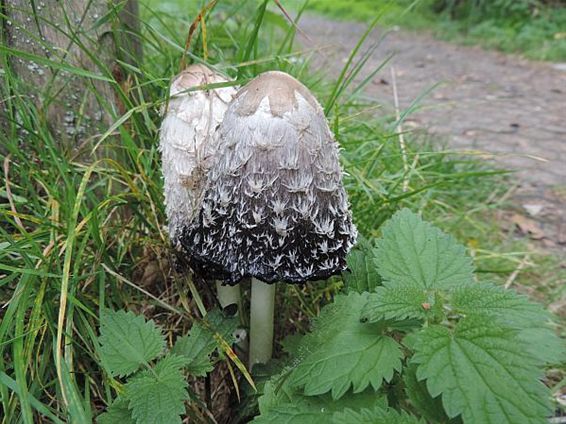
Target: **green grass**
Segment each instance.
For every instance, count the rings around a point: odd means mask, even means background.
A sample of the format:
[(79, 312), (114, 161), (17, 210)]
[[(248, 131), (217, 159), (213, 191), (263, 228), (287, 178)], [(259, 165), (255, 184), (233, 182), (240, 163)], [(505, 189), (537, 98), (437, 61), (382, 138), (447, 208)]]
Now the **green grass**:
[[(5, 65), (2, 96), (9, 124), (0, 134), (0, 158), (6, 170), (0, 192), (0, 392), (2, 423), (37, 422), (90, 422), (123, 387), (123, 382), (103, 372), (97, 340), (100, 310), (103, 306), (138, 311), (157, 321), (166, 330), (169, 340), (187, 332), (198, 313), (197, 301), (214, 302), (210, 289), (189, 290), (172, 269), (169, 244), (164, 230), (165, 220), (157, 136), (159, 117), (170, 77), (178, 71), (187, 31), (198, 10), (193, 4), (151, 2), (142, 6), (142, 39), (145, 60), (131, 70), (131, 86), (110, 83), (125, 104), (122, 113), (107, 105), (115, 125), (101, 129), (88, 146), (97, 146), (94, 156), (77, 158), (70, 149), (62, 148), (60, 137), (50, 129), (44, 113), (28, 100), (29, 88)], [(308, 69), (308, 58), (292, 52), (293, 29), (276, 9), (267, 9), (262, 20), (255, 2), (240, 3), (220, 2), (207, 22), (209, 62), (241, 82), (267, 69), (285, 69), (306, 83), (324, 104), (334, 103), (328, 118), (343, 150), (343, 162), (348, 175), (345, 182), (350, 194), (356, 222), (365, 236), (377, 235), (381, 223), (402, 205), (419, 211), (470, 245), (481, 246), (476, 256), (479, 267), (486, 258), (496, 257), (496, 268), (507, 276), (518, 260), (506, 246), (501, 254), (498, 237), (492, 237), (492, 227), (482, 221), (501, 205), (497, 203), (505, 189), (503, 176), (481, 165), (473, 157), (458, 156), (432, 141), (407, 134), (407, 151), (403, 155), (393, 117), (381, 116), (375, 119), (374, 107), (348, 95), (356, 89), (347, 78), (337, 82), (325, 80)], [(325, 283), (280, 287), (278, 336), (304, 329), (307, 317), (315, 315), (341, 285), (339, 277)], [(190, 56), (191, 60), (203, 58), (203, 37), (196, 36)], [(206, 405), (193, 405), (188, 412), (204, 414)], [(66, 66), (68, 72), (85, 79), (84, 72)], [(7, 51), (2, 51), (2, 64), (7, 64)], [(100, 69), (101, 75), (113, 75), (108, 69)]]
[[(451, 14), (447, 11), (437, 13), (433, 11), (434, 0), (420, 0), (414, 1), (404, 0), (396, 2), (381, 0), (312, 0), (309, 4), (310, 8), (333, 18), (354, 20), (369, 22), (385, 7), (386, 11), (381, 22), (384, 26), (400, 25), (411, 30), (426, 30), (432, 32), (437, 38), (469, 45), (477, 45), (510, 53), (518, 53), (535, 60), (558, 61), (566, 61), (566, 7), (541, 6), (537, 8), (517, 11), (508, 6), (512, 12), (487, 3), (481, 11), (468, 10), (458, 13)], [(493, 4), (506, 2), (494, 0)]]

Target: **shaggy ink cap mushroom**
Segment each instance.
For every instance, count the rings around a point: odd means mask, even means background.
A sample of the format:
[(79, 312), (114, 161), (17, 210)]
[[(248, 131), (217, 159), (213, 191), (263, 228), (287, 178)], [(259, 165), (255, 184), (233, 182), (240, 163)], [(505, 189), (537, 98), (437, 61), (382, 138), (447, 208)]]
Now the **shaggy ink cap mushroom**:
[(259, 75), (240, 90), (230, 104), (218, 129), (216, 147), (218, 157), (209, 171), (207, 185), (198, 216), (182, 235), (181, 243), (189, 253), (193, 268), (205, 278), (222, 280), (224, 284), (236, 284), (244, 278), (253, 277), (265, 282), (303, 283), (308, 280), (325, 279), (346, 269), (346, 256), (353, 245), (357, 236), (343, 184), (337, 145), (329, 128), (321, 106), (306, 87), (286, 73), (273, 71)]
[(227, 79), (204, 65), (196, 64), (189, 66), (174, 78), (170, 88), (170, 96), (160, 130), (160, 150), (162, 154), (162, 165), (164, 180), (164, 191), (169, 235), (174, 245), (178, 245), (178, 240), (183, 228), (188, 227), (199, 210), (206, 181), (207, 171), (216, 157), (215, 139), (214, 134), (222, 120), (229, 103), (236, 93), (236, 88), (228, 87), (187, 91), (193, 88), (215, 83), (227, 82)]

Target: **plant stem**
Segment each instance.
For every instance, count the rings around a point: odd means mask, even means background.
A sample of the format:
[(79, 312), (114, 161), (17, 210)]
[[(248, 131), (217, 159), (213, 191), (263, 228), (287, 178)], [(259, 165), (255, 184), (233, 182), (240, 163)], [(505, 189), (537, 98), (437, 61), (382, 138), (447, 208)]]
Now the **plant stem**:
[(239, 357), (244, 358), (247, 356), (248, 346), (247, 334), (244, 328), (245, 328), (243, 317), (242, 308), (243, 307), (241, 299), (240, 285), (238, 284), (234, 286), (222, 285), (220, 281), (216, 280), (217, 297), (220, 305), (223, 309), (230, 305), (235, 304), (237, 305), (237, 309), (235, 317), (239, 317), (240, 327), (234, 336), (236, 337), (236, 344), (238, 348), (236, 351)]
[(218, 300), (222, 309), (232, 304), (236, 304), (238, 307), (238, 314), (241, 309), (241, 303), (240, 288), (239, 284), (234, 286), (226, 285), (222, 285), (221, 281), (217, 280), (216, 282), (217, 296)]
[(249, 366), (251, 370), (254, 365), (260, 363), (265, 364), (271, 359), (273, 350), (273, 326), (274, 314), (275, 284), (266, 284), (252, 277), (251, 284), (250, 328), (250, 345)]

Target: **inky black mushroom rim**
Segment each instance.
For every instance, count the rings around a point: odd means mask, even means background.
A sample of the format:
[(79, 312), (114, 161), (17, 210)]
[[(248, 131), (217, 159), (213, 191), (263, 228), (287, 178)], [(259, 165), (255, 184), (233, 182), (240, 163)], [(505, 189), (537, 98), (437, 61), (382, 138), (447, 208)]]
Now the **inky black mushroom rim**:
[[(333, 237), (312, 232), (312, 223), (307, 221), (295, 225), (295, 229), (289, 234), (285, 243), (272, 250), (268, 249), (262, 244), (253, 245), (249, 247), (245, 259), (237, 263), (236, 271), (232, 272), (222, 264), (220, 246), (214, 251), (206, 254), (202, 254), (204, 235), (210, 231), (204, 231), (203, 227), (199, 226), (184, 229), (180, 241), (185, 255), (184, 259), (192, 270), (197, 276), (206, 280), (219, 280), (224, 285), (236, 285), (244, 279), (252, 277), (269, 284), (280, 282), (292, 284), (300, 284), (309, 281), (323, 280), (339, 274), (347, 268), (345, 258), (353, 243), (351, 235), (340, 233), (340, 225), (335, 225)], [(296, 267), (287, 266), (275, 269), (267, 263), (278, 255), (282, 255), (295, 249), (298, 263), (307, 260), (313, 271), (306, 276), (299, 275), (296, 271)], [(275, 230), (269, 225), (263, 225), (260, 230), (253, 231), (245, 228), (240, 228), (243, 237), (251, 239), (257, 237), (256, 233), (267, 231), (275, 238)], [(330, 240), (340, 245), (338, 249), (330, 254), (318, 252), (314, 257), (312, 251)], [(336, 263), (332, 268), (323, 269), (323, 265), (326, 260), (331, 260)], [(348, 228), (351, 224), (349, 216), (345, 224)], [(290, 271), (285, 276), (285, 270)]]
[(335, 275), (338, 275), (347, 269), (345, 261), (342, 268), (326, 272), (322, 272), (314, 274), (307, 278), (284, 278), (273, 273), (259, 274), (246, 273), (242, 274), (236, 274), (225, 271), (222, 266), (205, 258), (199, 258), (195, 256), (191, 256), (189, 260), (189, 266), (196, 276), (207, 281), (212, 281), (217, 280), (221, 281), (222, 285), (228, 285), (233, 286), (238, 284), (243, 280), (247, 278), (255, 278), (267, 284), (273, 284), (280, 282), (290, 284), (303, 284), (309, 281), (316, 281), (325, 280)]

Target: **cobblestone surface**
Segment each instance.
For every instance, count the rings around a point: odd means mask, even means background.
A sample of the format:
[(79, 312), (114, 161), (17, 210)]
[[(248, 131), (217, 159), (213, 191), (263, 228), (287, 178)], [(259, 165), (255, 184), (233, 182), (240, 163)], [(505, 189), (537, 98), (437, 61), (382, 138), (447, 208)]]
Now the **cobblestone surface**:
[[(395, 69), (397, 87), (401, 109), (408, 107), (419, 96), (438, 84), (420, 103), (420, 108), (409, 117), (406, 127), (427, 129), (431, 133), (446, 137), (451, 148), (484, 151), (487, 157), (505, 168), (514, 170), (518, 188), (514, 196), (515, 203), (527, 213), (524, 205), (538, 205), (542, 207), (533, 218), (539, 223), (546, 235), (546, 246), (566, 252), (566, 71), (552, 64), (528, 61), (519, 57), (440, 41), (426, 34), (398, 30), (388, 33), (366, 66), (366, 75), (390, 55), (394, 54), (391, 64)], [(346, 22), (335, 22), (322, 18), (309, 16), (302, 19), (301, 27), (310, 39), (301, 38), (301, 43), (308, 48), (320, 48), (314, 56), (315, 66), (322, 66), (333, 76), (338, 75), (347, 57), (365, 30), (363, 25)], [(393, 96), (390, 66), (386, 66), (367, 87), (365, 93), (392, 108)], [(380, 39), (383, 34), (377, 31), (366, 40), (368, 46)]]

